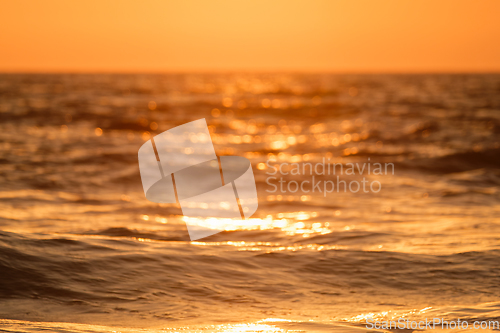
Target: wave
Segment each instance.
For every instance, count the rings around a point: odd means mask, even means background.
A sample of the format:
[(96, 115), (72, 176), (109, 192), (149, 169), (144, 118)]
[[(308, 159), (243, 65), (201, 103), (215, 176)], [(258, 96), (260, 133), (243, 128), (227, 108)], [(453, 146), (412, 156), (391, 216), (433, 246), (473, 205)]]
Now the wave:
[[(242, 251), (238, 247), (215, 245), (164, 240), (154, 235), (121, 228), (111, 228), (92, 235), (64, 237), (25, 235), (0, 232), (0, 299), (26, 299), (28, 308), (37, 306), (35, 300), (43, 300), (60, 304), (80, 304), (78, 309), (71, 309), (75, 313), (84, 313), (98, 306), (100, 310), (115, 316), (134, 316), (135, 311), (145, 303), (161, 305), (162, 310), (151, 307), (148, 313), (158, 315), (168, 310), (170, 319), (182, 319), (186, 311), (207, 318), (231, 304), (247, 314), (240, 320), (255, 319), (262, 315), (260, 309), (271, 309), (299, 314), (303, 307), (315, 307), (330, 304), (324, 311), (334, 313), (340, 309), (335, 304), (351, 301), (357, 292), (366, 295), (366, 302), (376, 307), (388, 295), (405, 294), (405, 302), (422, 303), (421, 296), (439, 294), (445, 297), (459, 292), (464, 301), (474, 299), (479, 295), (490, 292), (498, 286), (500, 273), (500, 250), (469, 252), (438, 256), (379, 251), (328, 250), (319, 252), (310, 250), (267, 252), (263, 251)], [(314, 242), (334, 244), (342, 241), (342, 235), (317, 236)], [(366, 242), (367, 237), (387, 237), (382, 234), (359, 234), (348, 236)], [(162, 241), (138, 242), (129, 237), (145, 237)], [(15, 319), (20, 317), (4, 308), (4, 316)]]

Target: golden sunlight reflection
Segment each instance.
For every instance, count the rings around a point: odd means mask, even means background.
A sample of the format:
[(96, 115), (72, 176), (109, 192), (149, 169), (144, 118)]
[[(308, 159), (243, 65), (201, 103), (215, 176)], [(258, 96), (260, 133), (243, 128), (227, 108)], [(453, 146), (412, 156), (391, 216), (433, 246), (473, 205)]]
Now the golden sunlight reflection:
[[(215, 107), (210, 113), (217, 124), (231, 128), (231, 134), (216, 131), (218, 126), (213, 126), (210, 130), (212, 139), (215, 144), (223, 146), (232, 145), (234, 146), (256, 144), (263, 149), (282, 152), (278, 153), (279, 160), (295, 163), (308, 160), (308, 154), (292, 154), (282, 151), (289, 149), (306, 144), (318, 148), (345, 147), (339, 157), (344, 156), (356, 155), (362, 150), (367, 150), (366, 141), (370, 135), (369, 129), (372, 124), (368, 124), (360, 118), (350, 121), (344, 121), (336, 126), (340, 132), (332, 132), (328, 130), (333, 124), (320, 122), (307, 126), (300, 121), (280, 119), (276, 125), (267, 125), (260, 119), (251, 119), (247, 121), (232, 118), (233, 110), (227, 109), (225, 118), (220, 117), (223, 111)], [(295, 107), (277, 99), (264, 99), (261, 103), (263, 107), (286, 108)], [(231, 98), (227, 97), (222, 100), (222, 107), (227, 107), (233, 102)], [(311, 105), (317, 105), (321, 103), (321, 97), (315, 96)], [(255, 157), (259, 157), (260, 152), (250, 152)], [(382, 142), (378, 142), (376, 148), (381, 149)], [(259, 170), (263, 170), (264, 166), (258, 165)], [(245, 108), (249, 102), (240, 101), (245, 103)]]
[(271, 253), (276, 252), (284, 252), (289, 251), (293, 252), (298, 251), (315, 251), (338, 250), (347, 249), (347, 246), (335, 245), (311, 244), (297, 244), (286, 246), (280, 245), (280, 243), (266, 242), (233, 241), (215, 242), (206, 242), (194, 241), (190, 244), (200, 246), (220, 246), (222, 245), (236, 247), (238, 251), (259, 252)]
[(218, 325), (214, 327), (214, 332), (229, 333), (251, 333), (255, 332), (270, 333), (286, 332), (284, 329), (280, 328), (275, 325), (267, 324), (260, 322), (255, 323), (230, 324)]
[(418, 320), (422, 315), (424, 315), (433, 309), (432, 307), (426, 307), (420, 310), (416, 309), (401, 311), (396, 311), (388, 310), (388, 311), (365, 313), (354, 316), (340, 319), (343, 321), (354, 323), (365, 323), (368, 318), (370, 318), (376, 321), (391, 320), (410, 317), (414, 320)]
[[(122, 332), (126, 333), (139, 332), (151, 333), (170, 332), (189, 332), (212, 333), (279, 333), (290, 332), (289, 330), (279, 327), (280, 324), (287, 323), (296, 323), (290, 320), (277, 318), (268, 318), (258, 321), (245, 323), (209, 325), (198, 325), (171, 327), (141, 328), (110, 327), (106, 326), (58, 322), (49, 322), (43, 323), (44, 330), (48, 328), (52, 331), (91, 332), (99, 333), (110, 332)], [(7, 329), (18, 330), (21, 326), (25, 332), (40, 329), (40, 323), (18, 320), (0, 319), (0, 325)]]
[[(251, 218), (247, 220), (223, 218), (203, 218), (183, 216), (182, 220), (188, 224), (201, 227), (212, 229), (229, 231), (244, 230), (260, 230), (279, 229), (289, 235), (302, 234), (305, 238), (312, 234), (327, 234), (332, 232), (327, 221), (326, 223), (314, 222), (316, 223), (304, 222), (310, 219), (318, 216), (318, 212), (312, 212), (298, 211), (300, 212), (279, 213), (275, 219), (271, 214), (264, 218)], [(147, 220), (150, 218), (144, 215), (140, 218)]]

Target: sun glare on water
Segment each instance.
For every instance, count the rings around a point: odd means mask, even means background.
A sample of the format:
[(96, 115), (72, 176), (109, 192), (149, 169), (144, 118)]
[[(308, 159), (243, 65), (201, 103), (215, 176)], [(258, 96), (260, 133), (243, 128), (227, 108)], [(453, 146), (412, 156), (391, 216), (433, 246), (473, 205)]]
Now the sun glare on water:
[(264, 218), (252, 218), (247, 220), (219, 218), (200, 218), (183, 216), (182, 220), (188, 224), (211, 229), (224, 231), (257, 230), (279, 229), (289, 235), (302, 234), (305, 238), (312, 234), (327, 234), (333, 232), (329, 227), (329, 222), (323, 223), (318, 222), (314, 223), (306, 223), (310, 218), (317, 216), (317, 212), (294, 212), (285, 215), (286, 217), (282, 214), (275, 220), (271, 214)]

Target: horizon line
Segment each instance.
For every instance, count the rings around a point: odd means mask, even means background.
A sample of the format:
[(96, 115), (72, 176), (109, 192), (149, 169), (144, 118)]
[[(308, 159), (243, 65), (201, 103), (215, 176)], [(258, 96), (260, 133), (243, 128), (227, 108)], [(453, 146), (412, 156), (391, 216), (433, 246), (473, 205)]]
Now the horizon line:
[(416, 70), (415, 69), (397, 70), (393, 70), (389, 69), (385, 70), (343, 70), (327, 69), (323, 70), (315, 69), (133, 69), (113, 69), (109, 70), (99, 69), (86, 70), (76, 69), (53, 69), (47, 70), (41, 69), (11, 70), (0, 69), (0, 74), (93, 74), (321, 74), (344, 75), (342, 74), (358, 75), (379, 74), (377, 75), (392, 74), (420, 74), (424, 75), (435, 74), (500, 74), (500, 68), (496, 69), (462, 69), (450, 70), (446, 69), (442, 70), (438, 69)]

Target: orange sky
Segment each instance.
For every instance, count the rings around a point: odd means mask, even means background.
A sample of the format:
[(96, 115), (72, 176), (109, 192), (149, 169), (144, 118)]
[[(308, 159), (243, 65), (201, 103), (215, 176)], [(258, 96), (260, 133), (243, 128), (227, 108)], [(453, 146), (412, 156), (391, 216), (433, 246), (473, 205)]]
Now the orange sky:
[(73, 0), (0, 0), (0, 71), (121, 71), (213, 71), (226, 70), (370, 72), (433, 71), (500, 71), (500, 0), (236, 0), (122, 0), (118, 1), (98, 0), (77, 1)]

